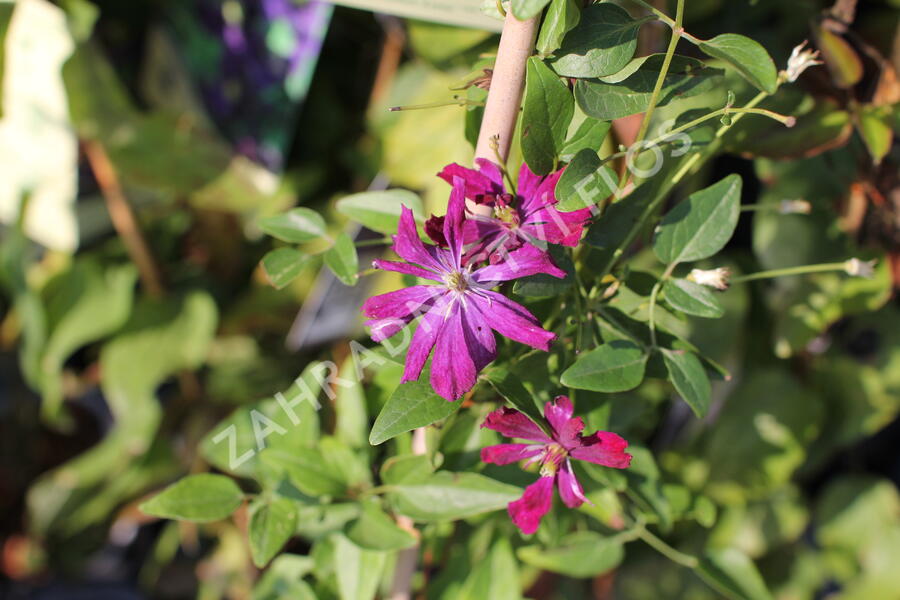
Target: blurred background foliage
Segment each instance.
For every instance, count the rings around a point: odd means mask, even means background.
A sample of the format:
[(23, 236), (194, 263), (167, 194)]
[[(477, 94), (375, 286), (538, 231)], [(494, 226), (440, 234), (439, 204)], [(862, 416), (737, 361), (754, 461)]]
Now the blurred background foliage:
[[(317, 359), (346, 363), (347, 340), (360, 336), (359, 293), (320, 273), (317, 259), (293, 266), (298, 276), (278, 292), (257, 263), (273, 247), (257, 220), (296, 205), (319, 210), (331, 234), (357, 232), (334, 206), (339, 197), (362, 190), (401, 186), (422, 194), (426, 213), (442, 213), (448, 189), (435, 175), (445, 163), (470, 163), (480, 109), (454, 105), (453, 95), (483, 101), (483, 89), (458, 89), (488, 64), (498, 38), (491, 33), (289, 0), (59, 0), (1, 1), (0, 234), (0, 595), (11, 598), (304, 598), (312, 579), (319, 597), (348, 597), (331, 560), (367, 560), (380, 590), (389, 584), (390, 569), (335, 533), (359, 515), (360, 503), (299, 504), (295, 539), (263, 575), (250, 562), (245, 516), (200, 527), (148, 519), (135, 508), (146, 495), (186, 473), (229, 468), (225, 450), (208, 437), (218, 423), (244, 423), (251, 406), (274, 412), (273, 394), (286, 388)], [(900, 49), (897, 0), (862, 1), (842, 27), (828, 20), (853, 2), (688, 0), (686, 27), (702, 39), (727, 30), (756, 38), (782, 66), (792, 47), (808, 37), (827, 62), (769, 100), (767, 107), (800, 117), (795, 129), (734, 127), (721, 154), (680, 195), (733, 171), (745, 177), (744, 203), (768, 208), (744, 213), (726, 257), (736, 273), (832, 261), (855, 255), (880, 259), (872, 280), (822, 274), (734, 287), (721, 296), (727, 315), (713, 326), (698, 319), (670, 324), (734, 374), (714, 386), (715, 409), (701, 422), (652, 380), (632, 393), (598, 396), (588, 427), (608, 427), (631, 440), (645, 458), (632, 474), (649, 519), (682, 547), (737, 549), (755, 560), (777, 599), (888, 599), (900, 597), (900, 312), (892, 294), (900, 278), (900, 186), (897, 148)], [(516, 598), (521, 584), (531, 598), (714, 598), (720, 596), (681, 567), (636, 544), (612, 572), (590, 530), (561, 538), (568, 524), (551, 521), (532, 541), (514, 540), (507, 522), (481, 517), (467, 520), (458, 539), (445, 522), (425, 526), (428, 598)], [(389, 456), (408, 454), (408, 435), (376, 448), (367, 442), (371, 420), (395, 388), (400, 368), (391, 365), (304, 419), (301, 434), (269, 440), (289, 451), (343, 452), (334, 443), (363, 460), (364, 479)], [(471, 469), (486, 438), (473, 411), (451, 416), (432, 441), (448, 469)], [(617, 476), (589, 471), (597, 521), (615, 526)], [(724, 102), (725, 87), (661, 108), (660, 121)], [(522, 379), (546, 377), (557, 368), (552, 357), (523, 360)], [(606, 154), (635, 135), (624, 118), (603, 143)], [(660, 28), (646, 27), (641, 52), (657, 51), (664, 38)], [(784, 200), (809, 201), (811, 214), (779, 214)], [(265, 464), (254, 458), (235, 474), (265, 477)], [(451, 106), (394, 112), (387, 107), (436, 102)], [(365, 278), (362, 289), (387, 290), (390, 281)], [(753, 94), (739, 80), (728, 84), (742, 99)]]

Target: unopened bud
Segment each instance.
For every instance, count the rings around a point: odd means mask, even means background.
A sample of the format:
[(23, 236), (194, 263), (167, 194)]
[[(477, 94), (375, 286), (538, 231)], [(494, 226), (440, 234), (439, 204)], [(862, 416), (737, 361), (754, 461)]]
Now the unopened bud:
[(791, 214), (810, 214), (812, 209), (811, 203), (802, 199), (783, 199), (779, 205), (779, 213), (784, 215)]
[(708, 270), (694, 269), (687, 275), (687, 279), (701, 285), (713, 288), (722, 291), (728, 289), (729, 285), (729, 280), (731, 273), (729, 268), (725, 267)]

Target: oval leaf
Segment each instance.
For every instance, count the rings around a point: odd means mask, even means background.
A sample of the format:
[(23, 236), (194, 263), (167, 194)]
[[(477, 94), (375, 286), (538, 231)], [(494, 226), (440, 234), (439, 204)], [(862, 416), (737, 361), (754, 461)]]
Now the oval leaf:
[(712, 186), (692, 194), (669, 211), (661, 221), (653, 241), (653, 249), (661, 261), (668, 264), (699, 260), (714, 255), (722, 249), (731, 237), (736, 227), (740, 213), (740, 199), (742, 184), (740, 176), (732, 174), (726, 177)]
[(372, 445), (378, 445), (404, 432), (428, 425), (445, 418), (459, 408), (461, 401), (449, 402), (436, 394), (428, 382), (430, 374), (424, 370), (418, 381), (404, 383), (398, 386), (378, 415), (369, 436), (369, 440)]
[[(588, 115), (597, 119), (608, 120), (620, 118), (646, 111), (665, 56), (656, 54), (635, 59), (619, 73), (601, 80), (578, 80), (575, 87), (575, 96), (578, 106)], [(712, 90), (722, 70), (708, 67), (700, 60), (676, 55), (672, 61), (658, 99), (657, 107), (664, 106), (678, 99), (691, 97)]]
[(554, 169), (559, 152), (564, 143), (568, 128), (574, 114), (574, 100), (567, 86), (538, 57), (530, 57), (527, 64), (526, 85), (522, 116), (521, 145), (525, 161), (534, 173), (544, 175)]
[(263, 258), (261, 262), (267, 277), (272, 285), (277, 289), (282, 289), (292, 282), (300, 273), (309, 261), (309, 256), (293, 248), (279, 248), (267, 253)]
[(579, 356), (573, 365), (562, 374), (561, 383), (565, 386), (573, 388), (608, 393), (627, 391), (636, 387), (642, 382), (648, 357), (642, 348), (627, 340), (616, 340), (593, 349)]
[(560, 47), (566, 34), (580, 22), (581, 8), (576, 0), (552, 0), (541, 27), (536, 46), (539, 53), (543, 56), (550, 54)]
[(305, 243), (326, 235), (326, 227), (323, 218), (316, 212), (307, 208), (296, 208), (285, 213), (264, 218), (259, 221), (259, 226), (262, 231), (282, 241), (293, 243)]
[(296, 487), (304, 493), (311, 496), (340, 496), (347, 490), (347, 483), (341, 478), (341, 474), (324, 458), (319, 450), (310, 448), (297, 448), (287, 451), (272, 447), (264, 450), (258, 455), (262, 463), (279, 473), (285, 474)]
[(560, 75), (569, 77), (588, 78), (600, 77), (618, 72), (632, 59), (637, 47), (638, 31), (643, 21), (634, 21), (625, 10), (611, 3), (602, 3), (589, 6), (583, 10), (579, 24), (566, 35), (560, 48), (556, 53), (557, 57), (552, 63), (553, 69)]
[(346, 285), (351, 286), (355, 285), (358, 279), (359, 264), (357, 251), (353, 241), (347, 233), (341, 233), (336, 239), (334, 244), (324, 255), (324, 259), (325, 263), (339, 280)]
[(697, 417), (702, 418), (708, 413), (711, 397), (711, 386), (707, 375), (700, 361), (695, 354), (685, 351), (675, 351), (663, 349), (662, 353), (667, 372), (676, 390), (690, 407)]
[(685, 279), (674, 279), (667, 282), (664, 288), (665, 301), (673, 308), (687, 314), (707, 318), (718, 318), (724, 315), (724, 309), (712, 291), (707, 287)]
[(348, 524), (345, 530), (345, 534), (350, 540), (363, 549), (381, 551), (393, 551), (408, 548), (415, 546), (417, 542), (415, 537), (407, 531), (399, 527), (391, 518), (375, 505), (370, 503), (364, 506), (361, 516), (356, 520)]
[(558, 182), (555, 190), (558, 201), (557, 209), (564, 212), (569, 212), (594, 206), (611, 195), (618, 188), (618, 179), (612, 168), (601, 160), (594, 149), (585, 148), (578, 153), (563, 173)]
[(386, 235), (396, 233), (401, 213), (401, 207), (405, 206), (411, 210), (418, 221), (423, 219), (423, 206), (420, 197), (411, 191), (400, 189), (389, 189), (391, 190), (364, 192), (351, 195), (343, 198), (336, 203), (336, 208), (338, 212), (372, 230)]
[(163, 518), (200, 522), (217, 521), (228, 517), (241, 505), (244, 495), (235, 482), (226, 476), (206, 473), (186, 477), (171, 485), (157, 495), (141, 504), (139, 509), (146, 514)]
[(495, 510), (505, 508), (507, 504), (521, 496), (521, 489), (475, 473), (453, 473), (442, 470), (424, 482), (393, 487), (389, 494), (397, 512), (420, 521), (439, 521), (460, 519)]
[(249, 540), (252, 559), (255, 565), (260, 568), (264, 567), (279, 551), (283, 546), (294, 534), (296, 530), (297, 516), (296, 506), (293, 500), (281, 497), (255, 504), (251, 509), (249, 525)]
[(735, 549), (707, 550), (697, 569), (698, 575), (708, 584), (722, 594), (734, 600), (771, 600), (772, 596), (752, 560), (740, 551)]
[(602, 574), (617, 566), (623, 560), (624, 554), (621, 542), (606, 538), (595, 532), (585, 531), (568, 535), (554, 548), (544, 548), (538, 545), (521, 547), (516, 554), (523, 562), (540, 569), (578, 578), (591, 577)]
[(513, 13), (516, 18), (520, 20), (525, 20), (530, 19), (538, 15), (551, 0), (511, 0), (510, 4)]
[(777, 72), (774, 62), (764, 47), (754, 40), (738, 34), (726, 33), (700, 43), (699, 48), (707, 55), (724, 60), (733, 66), (745, 79), (758, 88), (770, 94), (774, 94), (777, 88)]

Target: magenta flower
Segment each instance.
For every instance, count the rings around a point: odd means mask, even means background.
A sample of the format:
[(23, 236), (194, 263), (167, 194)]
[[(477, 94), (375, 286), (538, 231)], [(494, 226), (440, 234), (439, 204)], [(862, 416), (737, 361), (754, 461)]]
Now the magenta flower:
[(526, 535), (536, 532), (542, 517), (551, 509), (555, 484), (564, 503), (571, 508), (577, 508), (587, 500), (572, 468), (570, 458), (582, 460), (605, 466), (622, 469), (629, 467), (632, 456), (626, 453), (627, 442), (615, 433), (598, 431), (588, 436), (581, 436), (585, 425), (581, 417), (573, 417), (573, 405), (567, 396), (557, 396), (554, 401), (546, 403), (544, 413), (551, 432), (550, 437), (524, 414), (517, 410), (503, 407), (489, 414), (482, 426), (499, 432), (507, 437), (531, 440), (531, 444), (501, 444), (483, 448), (481, 452), (482, 462), (504, 465), (528, 458), (528, 463), (541, 462), (540, 479), (526, 488), (522, 498), (508, 504), (508, 511), (515, 525)]
[(398, 232), (394, 239), (393, 250), (407, 262), (374, 261), (375, 267), (413, 275), (433, 282), (369, 298), (362, 306), (374, 342), (389, 338), (421, 315), (419, 325), (412, 338), (406, 359), (402, 382), (417, 380), (433, 348), (434, 352), (430, 381), (433, 388), (442, 397), (453, 402), (474, 386), (477, 374), (496, 357), (495, 331), (508, 338), (546, 351), (556, 335), (542, 328), (534, 316), (523, 307), (491, 289), (500, 283), (538, 273), (545, 273), (562, 278), (566, 274), (552, 264), (547, 255), (529, 246), (509, 254), (503, 263), (473, 269), (473, 263), (463, 264), (463, 232), (465, 221), (464, 181), (456, 178), (442, 227), (448, 248), (422, 244), (411, 211), (403, 206)]
[(545, 252), (548, 243), (575, 247), (582, 236), (583, 229), (591, 214), (588, 208), (572, 212), (561, 212), (556, 209), (555, 187), (564, 170), (542, 177), (534, 174), (525, 163), (520, 169), (517, 196), (508, 193), (504, 185), (502, 173), (497, 165), (488, 160), (478, 159), (479, 170), (468, 169), (457, 164), (452, 164), (444, 168), (438, 176), (453, 184), (453, 178), (460, 177), (465, 181), (466, 197), (477, 204), (490, 207), (492, 212), (490, 216), (472, 215), (466, 225), (464, 243), (473, 245), (467, 254), (474, 260), (483, 260), (489, 258), (492, 263), (501, 260), (503, 255), (525, 245), (532, 245)]

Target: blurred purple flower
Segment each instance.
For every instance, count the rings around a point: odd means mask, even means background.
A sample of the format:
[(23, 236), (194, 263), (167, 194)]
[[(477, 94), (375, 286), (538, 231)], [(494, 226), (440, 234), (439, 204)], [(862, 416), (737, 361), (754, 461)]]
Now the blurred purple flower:
[(551, 263), (547, 254), (528, 245), (507, 255), (503, 263), (476, 268), (463, 260), (463, 234), (465, 227), (465, 181), (455, 178), (442, 230), (448, 248), (422, 244), (411, 210), (403, 207), (398, 232), (394, 239), (393, 249), (405, 262), (374, 260), (375, 267), (412, 275), (435, 282), (411, 287), (370, 298), (362, 305), (373, 341), (381, 341), (396, 334), (420, 314), (420, 323), (411, 340), (402, 382), (417, 380), (428, 357), (434, 349), (430, 381), (435, 391), (446, 400), (454, 401), (473, 387), (478, 373), (496, 357), (496, 343), (493, 331), (516, 341), (545, 350), (556, 336), (542, 328), (536, 318), (523, 307), (491, 289), (500, 283), (538, 273), (545, 273), (562, 278), (566, 274)]
[(501, 444), (483, 448), (481, 452), (482, 462), (504, 465), (527, 459), (529, 463), (541, 462), (540, 478), (527, 487), (522, 498), (508, 504), (508, 511), (515, 525), (525, 534), (535, 533), (542, 518), (551, 509), (554, 485), (558, 488), (561, 499), (569, 508), (577, 508), (587, 500), (572, 468), (570, 458), (582, 460), (605, 466), (622, 469), (630, 465), (632, 455), (625, 453), (628, 443), (616, 433), (598, 431), (588, 436), (581, 436), (585, 425), (581, 417), (573, 417), (573, 405), (567, 396), (557, 396), (554, 401), (546, 403), (544, 413), (551, 435), (547, 434), (524, 414), (517, 410), (503, 407), (489, 414), (482, 426), (499, 432), (507, 437), (531, 440), (532, 444)]

